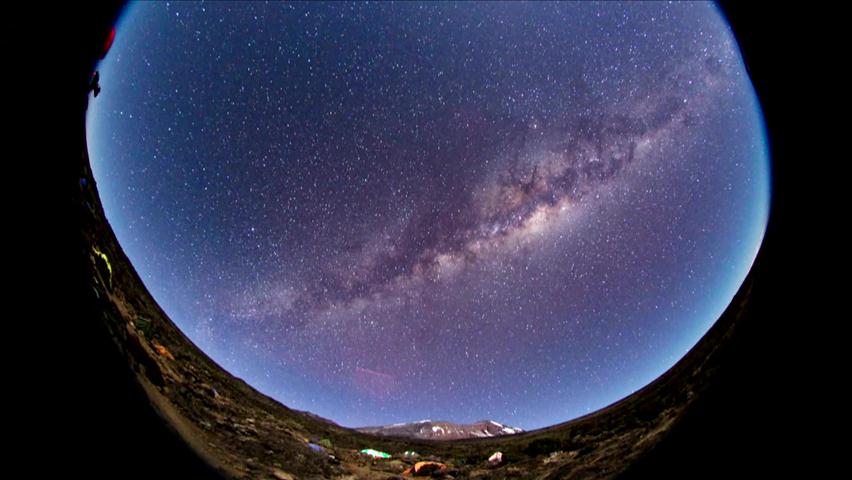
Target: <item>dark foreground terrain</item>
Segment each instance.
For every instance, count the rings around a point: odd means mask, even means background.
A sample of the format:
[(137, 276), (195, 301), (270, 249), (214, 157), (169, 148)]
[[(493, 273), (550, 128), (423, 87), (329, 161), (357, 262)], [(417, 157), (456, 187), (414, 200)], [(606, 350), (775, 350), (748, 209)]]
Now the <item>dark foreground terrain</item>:
[[(73, 287), (68, 292), (75, 325), (67, 332), (72, 351), (65, 369), (77, 372), (75, 396), (67, 405), (76, 422), (70, 431), (89, 434), (66, 467), (71, 471), (96, 472), (122, 478), (161, 476), (168, 478), (402, 478), (402, 472), (417, 460), (434, 460), (447, 465), (442, 478), (595, 478), (696, 477), (724, 474), (766, 473), (771, 468), (763, 451), (773, 436), (769, 429), (781, 395), (765, 341), (772, 342), (765, 305), (772, 300), (775, 275), (766, 247), (728, 310), (692, 351), (662, 377), (624, 400), (585, 417), (544, 429), (501, 437), (444, 442), (374, 436), (341, 427), (310, 414), (289, 409), (224, 371), (189, 341), (155, 303), (121, 249), (105, 217), (89, 166), (84, 127), (86, 80), (115, 12), (109, 10), (86, 20), (74, 75), (75, 109), (69, 118), (73, 141), (65, 145), (61, 172), (65, 175), (64, 208), (70, 219), (68, 252), (72, 262)], [(368, 447), (392, 454), (391, 459), (372, 459), (358, 452)], [(495, 451), (503, 452), (503, 462), (493, 466), (486, 461)], [(419, 459), (402, 458), (405, 451), (417, 451)], [(321, 452), (310, 448), (310, 443), (322, 445)], [(767, 242), (774, 237), (771, 224)]]

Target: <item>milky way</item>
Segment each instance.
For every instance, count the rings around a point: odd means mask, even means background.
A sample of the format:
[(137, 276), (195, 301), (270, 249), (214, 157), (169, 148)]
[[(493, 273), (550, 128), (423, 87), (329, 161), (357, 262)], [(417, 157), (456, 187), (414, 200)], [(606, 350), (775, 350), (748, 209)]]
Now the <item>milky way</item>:
[(530, 3), (460, 4), (162, 4), (134, 4), (121, 21), (113, 50), (100, 66), (102, 93), (89, 107), (89, 143), (98, 187), (119, 240), (157, 300), (190, 338), (224, 367), (289, 406), (309, 410), (349, 426), (431, 419), (467, 422), (490, 418), (528, 429), (567, 420), (613, 402), (646, 384), (676, 362), (717, 319), (749, 269), (765, 229), (768, 199), (768, 168), (760, 112), (735, 42), (719, 12), (709, 4)]

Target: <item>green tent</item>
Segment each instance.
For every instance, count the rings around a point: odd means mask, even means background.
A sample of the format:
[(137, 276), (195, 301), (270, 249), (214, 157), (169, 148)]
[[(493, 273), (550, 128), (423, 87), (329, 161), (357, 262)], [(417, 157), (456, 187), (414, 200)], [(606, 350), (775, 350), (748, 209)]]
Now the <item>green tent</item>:
[(387, 459), (391, 457), (391, 455), (387, 453), (379, 451), (372, 449), (364, 449), (360, 451), (360, 453), (368, 455), (374, 458), (380, 458)]

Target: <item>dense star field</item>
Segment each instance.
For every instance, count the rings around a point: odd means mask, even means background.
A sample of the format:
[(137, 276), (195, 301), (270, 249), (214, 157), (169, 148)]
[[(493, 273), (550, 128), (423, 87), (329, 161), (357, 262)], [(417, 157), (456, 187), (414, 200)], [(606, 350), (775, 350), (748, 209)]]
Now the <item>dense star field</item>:
[(735, 41), (716, 7), (701, 3), (535, 3), (393, 3), (363, 4), (147, 3), (131, 5), (118, 26), (114, 48), (100, 66), (102, 92), (89, 106), (88, 137), (94, 171), (111, 225), (150, 291), (178, 326), (217, 363), (288, 406), (314, 412), (349, 427), (429, 419), (468, 422), (489, 418), (528, 430), (567, 420), (607, 405), (643, 386), (674, 364), (710, 327), (734, 295), (757, 253), (768, 215), (768, 160), (760, 111)]

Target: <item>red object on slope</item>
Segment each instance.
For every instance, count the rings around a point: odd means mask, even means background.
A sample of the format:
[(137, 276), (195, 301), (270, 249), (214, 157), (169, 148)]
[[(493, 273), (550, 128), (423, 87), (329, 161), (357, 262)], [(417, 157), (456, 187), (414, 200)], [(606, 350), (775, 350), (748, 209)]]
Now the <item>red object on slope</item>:
[(108, 36), (105, 42), (101, 53), (100, 58), (103, 59), (109, 51), (113, 44), (115, 37), (116, 32), (115, 27), (112, 27)]

